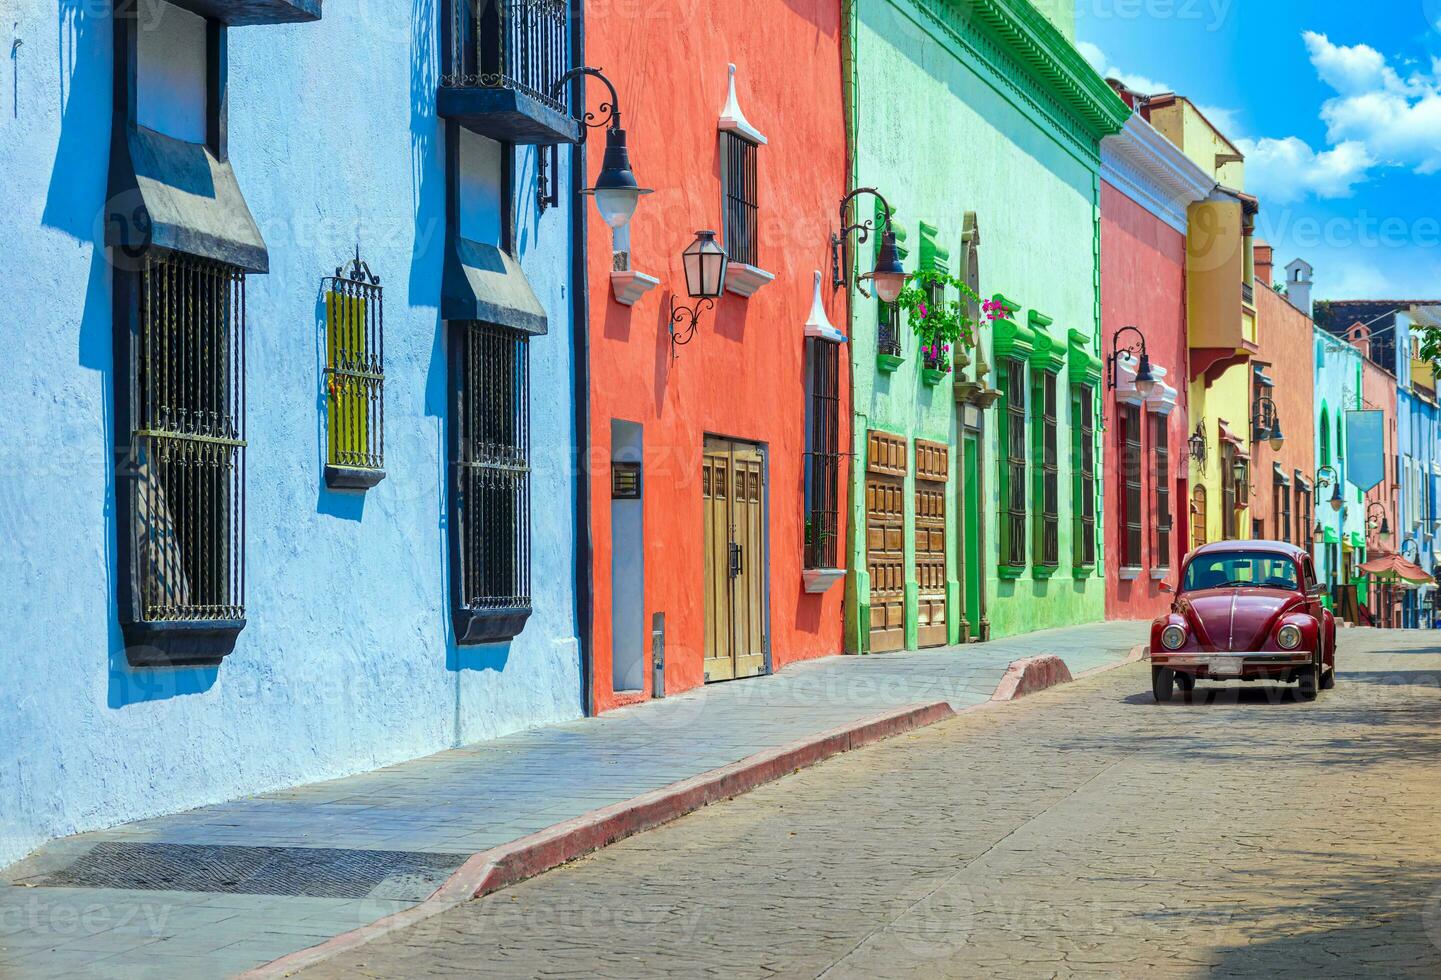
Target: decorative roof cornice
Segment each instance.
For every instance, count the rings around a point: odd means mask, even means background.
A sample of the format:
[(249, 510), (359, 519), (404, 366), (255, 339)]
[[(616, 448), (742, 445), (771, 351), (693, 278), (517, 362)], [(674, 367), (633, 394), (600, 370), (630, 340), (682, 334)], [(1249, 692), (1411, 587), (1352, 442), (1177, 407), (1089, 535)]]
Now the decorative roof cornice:
[(956, 56), (1023, 112), (1036, 118), (1079, 158), (1093, 166), (1099, 162), (1099, 140), (1121, 129), (1131, 110), (1075, 49), (1064, 36), (1025, 0), (891, 0), (940, 40), (950, 42)]
[(1206, 199), (1217, 188), (1218, 183), (1138, 114), (1132, 114), (1121, 132), (1104, 138), (1102, 142), (1102, 178), (1182, 234), (1187, 232), (1187, 215), (1189, 205)]

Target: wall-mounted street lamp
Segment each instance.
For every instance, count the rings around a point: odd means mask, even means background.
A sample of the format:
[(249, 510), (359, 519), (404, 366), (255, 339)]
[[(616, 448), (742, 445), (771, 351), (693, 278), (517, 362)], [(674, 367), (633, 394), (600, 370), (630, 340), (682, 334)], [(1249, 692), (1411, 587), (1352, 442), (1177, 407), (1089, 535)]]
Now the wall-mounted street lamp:
[[(839, 208), (841, 231), (831, 237), (834, 288), (847, 286), (850, 267), (848, 260), (851, 235), (855, 233), (857, 246), (866, 243), (875, 227), (873, 218), (847, 224), (847, 216), (859, 196), (866, 193), (874, 196), (883, 208), (880, 249), (874, 270), (859, 277), (861, 283), (873, 282), (877, 297), (884, 303), (894, 303), (904, 286), (905, 274), (898, 250), (895, 232), (890, 228), (893, 212), (888, 203), (874, 187), (857, 188), (842, 199)], [(859, 285), (862, 295), (870, 296), (863, 285)]]
[[(1378, 532), (1378, 539), (1383, 546), (1389, 544), (1392, 534), (1385, 506), (1379, 501), (1373, 501), (1368, 506), (1366, 518), (1367, 528)], [(1376, 510), (1380, 511), (1379, 521), (1374, 515)]]
[[(626, 133), (621, 124), (621, 115), (616, 88), (600, 70), (592, 67), (578, 67), (563, 74), (552, 87), (551, 98), (558, 99), (567, 84), (577, 78), (592, 77), (599, 79), (609, 90), (609, 101), (600, 103), (597, 112), (587, 112), (581, 120), (586, 127), (594, 128), (607, 127), (606, 148), (602, 162), (602, 168), (595, 185), (579, 193), (593, 198), (603, 221), (613, 229), (621, 229), (630, 221), (637, 207), (640, 196), (651, 193), (651, 189), (640, 187), (629, 163)], [(543, 165), (540, 171), (541, 186), (539, 196), (542, 208), (558, 203), (558, 192), (551, 184), (552, 178)]]
[(1314, 542), (1318, 544), (1323, 543), (1324, 539), (1324, 529), (1319, 521), (1315, 523), (1312, 534)]
[[(1143, 400), (1148, 398), (1157, 386), (1148, 356), (1145, 337), (1138, 328), (1131, 324), (1120, 328), (1112, 336), (1112, 352), (1107, 358), (1108, 372), (1108, 389), (1113, 390), (1117, 387), (1118, 361), (1123, 352), (1139, 359), (1134, 383), (1137, 392)], [(1124, 349), (1118, 346), (1119, 337), (1128, 331), (1136, 334), (1138, 342)]]
[[(1399, 552), (1402, 557), (1414, 562), (1417, 558), (1419, 554), (1419, 546), (1414, 539), (1408, 538), (1400, 544)], [(1408, 554), (1408, 545), (1410, 550)]]
[(1333, 487), (1333, 493), (1329, 501), (1333, 512), (1340, 512), (1345, 504), (1341, 489), (1339, 475), (1335, 467), (1327, 464), (1320, 467), (1316, 472), (1314, 480), (1317, 489), (1322, 489), (1326, 487)]
[(1204, 468), (1207, 457), (1207, 446), (1203, 424), (1198, 422), (1194, 431), (1188, 439), (1188, 448), (1191, 459)]
[(1278, 453), (1283, 447), (1284, 441), (1279, 414), (1273, 400), (1267, 396), (1261, 396), (1256, 401), (1255, 412), (1251, 420), (1255, 441), (1268, 441), (1272, 450)]
[[(673, 296), (671, 302), (671, 321), (669, 326), (671, 337), (672, 357), (676, 356), (676, 347), (688, 344), (693, 337), (702, 311), (714, 308), (714, 300), (724, 292), (728, 261), (725, 251), (716, 241), (716, 232), (703, 229), (681, 255), (688, 293), (696, 302), (690, 307), (678, 306)], [(683, 330), (677, 330), (676, 324), (689, 321)]]

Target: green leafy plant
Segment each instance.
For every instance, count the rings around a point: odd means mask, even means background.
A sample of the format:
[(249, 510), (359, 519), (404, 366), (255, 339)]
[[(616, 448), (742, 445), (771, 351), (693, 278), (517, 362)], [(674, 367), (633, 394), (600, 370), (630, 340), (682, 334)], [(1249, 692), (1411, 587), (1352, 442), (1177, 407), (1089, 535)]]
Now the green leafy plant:
[[(1004, 316), (1004, 306), (998, 301), (983, 301), (967, 284), (951, 275), (933, 270), (928, 270), (913, 274), (895, 302), (907, 315), (911, 328), (921, 342), (921, 352), (928, 366), (941, 371), (950, 371), (952, 362), (951, 353), (953, 346), (975, 347), (978, 323), (969, 316), (967, 299), (979, 303), (985, 320), (992, 321)], [(933, 302), (931, 294), (934, 289), (952, 287), (957, 291), (959, 298)]]

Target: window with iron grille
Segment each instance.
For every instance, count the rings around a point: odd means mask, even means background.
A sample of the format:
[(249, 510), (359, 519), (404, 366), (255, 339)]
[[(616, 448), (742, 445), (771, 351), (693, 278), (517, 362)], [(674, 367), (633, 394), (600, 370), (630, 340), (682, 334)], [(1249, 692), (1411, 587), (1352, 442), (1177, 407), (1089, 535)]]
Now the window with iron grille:
[(441, 86), (461, 88), (498, 88), (519, 91), (559, 112), (566, 112), (565, 104), (550, 94), (556, 82), (569, 68), (567, 43), (569, 34), (568, 0), (449, 0), (448, 36)]
[(878, 353), (899, 357), (903, 355), (900, 338), (900, 307), (878, 301), (879, 316), (878, 321)]
[(1137, 569), (1142, 563), (1142, 548), (1144, 521), (1141, 470), (1142, 431), (1140, 406), (1123, 404), (1118, 406), (1120, 429), (1120, 474), (1121, 482), (1120, 565)]
[(757, 170), (758, 146), (735, 132), (721, 132), (721, 168), (724, 203), (724, 243), (728, 260), (758, 267), (758, 191)]
[(358, 254), (348, 269), (341, 267), (325, 281), (326, 326), (327, 460), (325, 475), (328, 486), (359, 489), (373, 486), (384, 477), (384, 400), (383, 301), (379, 277), (373, 275)]
[(1206, 487), (1199, 484), (1192, 489), (1191, 512), (1191, 548), (1197, 548), (1207, 543), (1208, 497)]
[(805, 567), (809, 569), (839, 568), (838, 549), (838, 494), (840, 467), (839, 417), (839, 388), (840, 344), (813, 338), (806, 341), (810, 368), (810, 414), (807, 437)]
[(1238, 510), (1239, 490), (1235, 476), (1236, 451), (1232, 444), (1226, 443), (1223, 448), (1221, 461), (1222, 505), (1222, 540), (1236, 540), (1238, 536)]
[(1033, 375), (1032, 407), (1035, 414), (1032, 430), (1035, 441), (1036, 479), (1035, 495), (1039, 518), (1035, 521), (1035, 560), (1037, 567), (1054, 568), (1059, 564), (1058, 545), (1059, 502), (1057, 376), (1047, 371), (1035, 371)]
[(1309, 525), (1311, 510), (1311, 492), (1304, 484), (1302, 474), (1298, 471), (1293, 475), (1294, 505), (1293, 536), (1290, 540), (1295, 544), (1304, 546), (1310, 540), (1311, 532)]
[(129, 494), (127, 544), (132, 550), (133, 586), (129, 613), (137, 623), (229, 623), (238, 629), (244, 618), (245, 272), (220, 262), (177, 254), (149, 254), (135, 280), (139, 293), (136, 335), (131, 339), (130, 424)]
[(1089, 386), (1077, 384), (1071, 388), (1073, 511), (1073, 560), (1076, 566), (1088, 568), (1095, 565), (1095, 454), (1093, 392)]
[(1011, 568), (1023, 568), (1026, 564), (1027, 482), (1027, 455), (1026, 364), (1020, 360), (1006, 359), (1002, 362), (1004, 406), (1003, 415), (1005, 422), (1001, 435), (1006, 463), (1002, 474), (1004, 478), (1002, 492), (1005, 509), (1005, 524), (1001, 538), (1001, 564)]
[(1173, 516), (1171, 502), (1168, 415), (1154, 414), (1150, 416), (1154, 462), (1154, 471), (1152, 488), (1154, 532), (1152, 566), (1159, 569), (1171, 568), (1172, 550), (1171, 545), (1173, 526)]
[(1278, 539), (1290, 542), (1292, 540), (1291, 533), (1292, 519), (1290, 487), (1285, 479), (1278, 474), (1276, 478), (1277, 483), (1278, 509)]
[(530, 497), (528, 341), (522, 333), (478, 321), (458, 322), (458, 374), (455, 395), (457, 485), (453, 521), (456, 597), (467, 630), (456, 630), (463, 642), (495, 641), (518, 635), (530, 610)]

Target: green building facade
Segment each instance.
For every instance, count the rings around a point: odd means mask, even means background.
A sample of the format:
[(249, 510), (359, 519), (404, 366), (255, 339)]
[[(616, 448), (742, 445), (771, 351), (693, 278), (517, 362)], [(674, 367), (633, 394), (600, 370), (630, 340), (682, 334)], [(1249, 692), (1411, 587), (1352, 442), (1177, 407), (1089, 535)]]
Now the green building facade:
[[(875, 187), (892, 206), (908, 273), (934, 267), (1005, 303), (1003, 318), (988, 323), (976, 302), (970, 312), (982, 321), (978, 348), (960, 353), (950, 375), (926, 369), (918, 340), (903, 316), (858, 290), (852, 293), (854, 444), (847, 648), (874, 651), (957, 643), (1104, 618), (1100, 473), (1099, 141), (1122, 127), (1130, 111), (1074, 50), (1067, 4), (1041, 10), (1022, 0), (855, 0), (848, 5), (846, 58), (854, 187)], [(873, 253), (863, 246), (857, 263), (867, 269)]]

